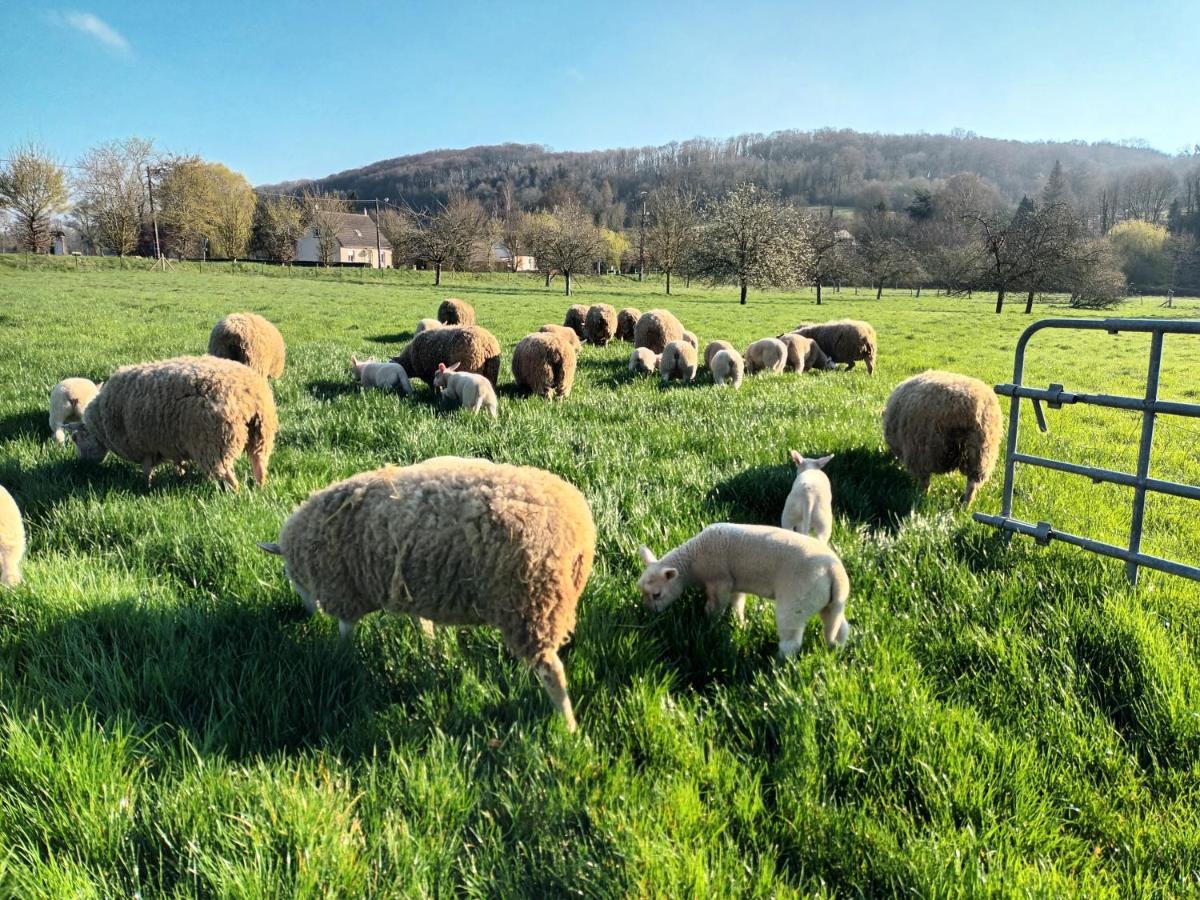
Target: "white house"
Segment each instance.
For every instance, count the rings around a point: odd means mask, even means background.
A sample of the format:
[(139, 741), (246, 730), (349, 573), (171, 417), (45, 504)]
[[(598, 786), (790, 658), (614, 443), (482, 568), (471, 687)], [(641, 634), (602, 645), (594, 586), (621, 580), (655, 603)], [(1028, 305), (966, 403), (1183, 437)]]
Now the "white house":
[[(333, 237), (335, 252), (330, 253), (329, 264), (355, 264), (370, 267), (389, 268), (392, 264), (392, 247), (385, 237), (378, 235), (375, 221), (365, 212), (359, 213), (327, 212), (320, 217), (326, 223), (336, 226)], [(296, 242), (295, 262), (321, 263), (322, 259), (320, 226), (313, 224), (307, 227)], [(377, 238), (381, 260), (377, 259)]]
[(495, 244), (492, 248), (492, 258), (494, 263), (503, 268), (516, 272), (537, 272), (536, 257), (525, 255), (518, 255), (514, 257), (507, 247), (502, 244)]

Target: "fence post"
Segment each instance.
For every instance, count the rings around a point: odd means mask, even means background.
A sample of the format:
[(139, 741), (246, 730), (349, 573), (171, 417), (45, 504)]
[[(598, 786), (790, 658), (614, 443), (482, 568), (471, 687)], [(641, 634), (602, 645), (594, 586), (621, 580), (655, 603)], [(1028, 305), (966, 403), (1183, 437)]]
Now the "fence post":
[[(1146, 494), (1146, 480), (1148, 476), (1154, 435), (1156, 414), (1153, 406), (1158, 397), (1163, 341), (1163, 331), (1154, 331), (1152, 335), (1143, 414), (1142, 430), (1136, 474), (1138, 483), (1134, 490), (1134, 495), (1130, 533), (1129, 548), (1131, 555), (1140, 553)], [(1126, 574), (1130, 584), (1137, 585), (1139, 569), (1136, 559), (1126, 562)]]

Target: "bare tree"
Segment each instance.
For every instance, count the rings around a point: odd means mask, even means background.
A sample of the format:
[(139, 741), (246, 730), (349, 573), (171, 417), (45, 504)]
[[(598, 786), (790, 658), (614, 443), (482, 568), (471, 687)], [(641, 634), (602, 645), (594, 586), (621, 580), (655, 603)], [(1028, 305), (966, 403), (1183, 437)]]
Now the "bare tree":
[(288, 265), (295, 259), (296, 242), (303, 232), (304, 222), (303, 210), (298, 200), (291, 196), (278, 196), (260, 195), (257, 199), (255, 230), (255, 243), (271, 259)]
[(859, 213), (855, 249), (859, 267), (869, 280), (870, 285), (876, 288), (876, 299), (881, 298), (884, 287), (888, 284), (895, 285), (910, 279), (919, 266), (915, 253), (907, 240), (904, 221), (897, 215), (889, 211), (880, 203), (875, 208)]
[(0, 170), (0, 206), (8, 209), (13, 219), (19, 247), (32, 252), (42, 252), (49, 248), (51, 218), (68, 207), (69, 196), (67, 179), (64, 169), (44, 147), (28, 142), (9, 151), (9, 160)]
[(1032, 310), (1032, 293), (1063, 263), (1074, 231), (1069, 223), (1073, 217), (1059, 206), (1039, 210), (1029, 198), (1024, 198), (1013, 215), (978, 213), (973, 217), (979, 229), (986, 264), (984, 268), (988, 285), (997, 291), (996, 314), (1001, 313), (1007, 292), (1015, 288), (1024, 287), (1031, 292), (1027, 302), (1027, 312)]
[(411, 210), (406, 213), (412, 223), (407, 232), (407, 256), (434, 266), (435, 274), (435, 285), (440, 285), (443, 266), (450, 265), (465, 266), (479, 250), (478, 244), (488, 235), (488, 221), (482, 205), (459, 194), (432, 212), (417, 213)]
[(312, 227), (317, 244), (318, 260), (321, 265), (326, 267), (337, 260), (339, 245), (337, 234), (339, 222), (339, 214), (347, 211), (345, 201), (333, 196), (306, 192), (301, 201), (305, 227)]
[(649, 225), (645, 235), (651, 257), (665, 274), (666, 294), (671, 295), (671, 280), (673, 273), (677, 272), (696, 244), (699, 221), (697, 196), (685, 188), (663, 188), (651, 193), (649, 199)]
[(136, 252), (147, 217), (148, 207), (147, 170), (154, 158), (152, 141), (133, 137), (99, 145), (86, 153), (78, 162), (74, 188), (89, 211), (94, 226), (96, 243), (121, 257)]
[(1165, 214), (1178, 183), (1175, 174), (1165, 165), (1143, 167), (1130, 173), (1123, 179), (1121, 196), (1124, 212), (1126, 216), (1158, 224)]
[(579, 272), (586, 272), (594, 262), (604, 256), (606, 247), (602, 234), (593, 222), (591, 216), (577, 203), (572, 201), (555, 208), (550, 216), (541, 218), (534, 237), (539, 264), (562, 273), (565, 281), (565, 296), (572, 296), (572, 276)]
[(392, 258), (394, 267), (399, 267), (402, 261), (407, 264), (412, 261), (408, 255), (409, 249), (412, 245), (411, 232), (415, 225), (409, 217), (394, 210), (389, 209), (381, 211), (377, 225), (380, 232), (392, 246), (393, 250)]

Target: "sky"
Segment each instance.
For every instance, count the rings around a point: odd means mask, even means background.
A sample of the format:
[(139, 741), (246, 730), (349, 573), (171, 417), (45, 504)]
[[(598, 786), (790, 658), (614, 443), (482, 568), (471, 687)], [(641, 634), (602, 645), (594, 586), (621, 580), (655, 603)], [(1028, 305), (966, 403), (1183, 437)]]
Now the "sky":
[(1196, 69), (1200, 0), (954, 2), (623, 2), (393, 3), (325, 4), (252, 0), (190, 4), (79, 1), (79, 5), (2, 0), (0, 14), (0, 151), (20, 142), (38, 141), (68, 163), (99, 142), (135, 135), (151, 138), (160, 149), (224, 162), (256, 184), (323, 175), (422, 150), (510, 142), (542, 144), (559, 151), (654, 145), (694, 137), (834, 126), (889, 133), (971, 131), (987, 136), (1028, 140), (1140, 140), (1172, 154), (1200, 142), (1200, 72)]

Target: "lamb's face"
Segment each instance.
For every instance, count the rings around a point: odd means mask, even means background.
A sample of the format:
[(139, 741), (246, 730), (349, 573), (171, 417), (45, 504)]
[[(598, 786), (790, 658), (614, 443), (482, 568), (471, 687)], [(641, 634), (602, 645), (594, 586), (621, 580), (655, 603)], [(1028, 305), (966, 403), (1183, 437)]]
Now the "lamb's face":
[(654, 611), (663, 611), (679, 598), (683, 588), (682, 581), (678, 576), (678, 569), (664, 565), (654, 557), (648, 549), (643, 547), (640, 552), (647, 567), (638, 581), (638, 588), (642, 593), (644, 606)]
[(433, 389), (435, 394), (439, 395), (444, 392), (448, 382), (449, 375), (449, 371), (440, 371), (434, 376), (433, 383)]
[(92, 432), (83, 423), (76, 423), (68, 426), (69, 433), (77, 451), (78, 456), (82, 461), (97, 463), (102, 462), (107, 454), (108, 450)]

